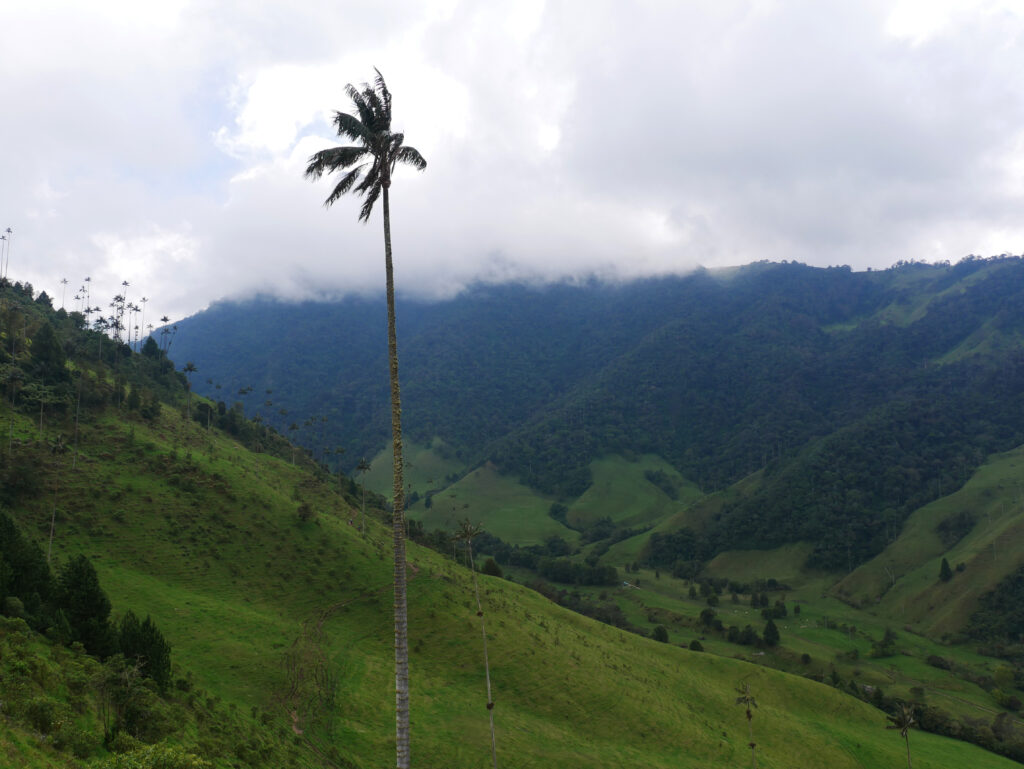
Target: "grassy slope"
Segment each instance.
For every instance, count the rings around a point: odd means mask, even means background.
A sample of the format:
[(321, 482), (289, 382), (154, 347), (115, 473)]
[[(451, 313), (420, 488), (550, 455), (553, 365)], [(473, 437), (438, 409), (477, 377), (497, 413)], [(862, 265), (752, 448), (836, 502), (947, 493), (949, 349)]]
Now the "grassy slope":
[[(898, 538), (877, 557), (857, 569), (836, 586), (837, 594), (849, 597), (865, 605), (872, 605), (877, 613), (910, 624), (932, 636), (962, 630), (978, 597), (1023, 563), (1024, 521), (1021, 492), (1024, 451), (1023, 447), (994, 457), (975, 473), (961, 489), (918, 510), (910, 517)], [(936, 526), (945, 519), (962, 511), (970, 512), (976, 518), (973, 530), (947, 551), (935, 531)], [(953, 565), (964, 562), (965, 570), (948, 583), (938, 581), (940, 562), (944, 556)]]
[(480, 522), (487, 531), (512, 544), (528, 545), (541, 543), (550, 536), (559, 535), (572, 544), (578, 540), (578, 533), (568, 528), (548, 515), (552, 500), (542, 496), (511, 478), (500, 474), (491, 465), (485, 465), (468, 474), (458, 482), (433, 497), (431, 509), (427, 509), (421, 504), (410, 511), (410, 516), (421, 521), (426, 529), (442, 528), (453, 530), (458, 521), (467, 517), (476, 522)]
[[(125, 424), (107, 419), (88, 427), (80, 470), (58, 490), (57, 557), (83, 551), (95, 557), (100, 575), (117, 608), (151, 613), (174, 646), (176, 663), (192, 669), (199, 684), (243, 709), (256, 705), (276, 713), (278, 729), (295, 719), (304, 739), (325, 748), (335, 744), (354, 766), (376, 766), (389, 757), (393, 740), (390, 581), (387, 529), (373, 522), (364, 537), (345, 522), (350, 507), (285, 463), (241, 451), (228, 440), (182, 424), (167, 411), (156, 428), (135, 424), (133, 438)], [(745, 725), (732, 688), (748, 679), (761, 706), (755, 722), (761, 767), (829, 767), (900, 765), (903, 747), (876, 711), (825, 686), (737, 661), (694, 653), (626, 634), (562, 610), (518, 585), (483, 578), (496, 697), (500, 756), (518, 767), (603, 766), (687, 767), (734, 766), (747, 760)], [(434, 553), (411, 547), (411, 597), (414, 757), (417, 766), (487, 766), (488, 758), (479, 638), (468, 573)], [(914, 735), (915, 756), (921, 767), (998, 767), (1014, 765), (970, 746), (925, 735)], [(44, 539), (49, 526), (50, 497), (41, 497), (18, 514), (27, 530)], [(312, 674), (323, 662), (338, 683), (335, 707), (319, 704)], [(295, 497), (309, 500), (320, 513), (317, 522), (298, 524)], [(7, 735), (7, 746), (23, 737)], [(288, 669), (308, 674), (289, 678)]]
[[(463, 468), (462, 462), (447, 455), (439, 439), (435, 439), (431, 446), (408, 441), (404, 443), (404, 478), (407, 486), (423, 495), (428, 491), (443, 488), (445, 484), (445, 477), (453, 473), (459, 473)], [(391, 499), (393, 490), (392, 475), (392, 449), (390, 444), (370, 460), (370, 470), (366, 472), (365, 480), (367, 488), (381, 495), (387, 499)]]
[[(456, 522), (467, 516), (482, 523), (487, 531), (512, 544), (526, 545), (542, 543), (548, 536), (557, 535), (572, 543), (579, 539), (577, 532), (552, 519), (548, 513), (553, 500), (495, 471), (493, 467), (484, 466), (468, 474), (458, 482), (434, 496), (431, 509), (426, 509), (422, 502), (410, 508), (410, 515), (423, 523), (427, 529), (439, 528), (454, 529)], [(606, 517), (623, 527), (656, 526), (691, 506), (701, 496), (697, 487), (687, 481), (659, 457), (647, 455), (634, 462), (619, 456), (610, 456), (591, 463), (594, 485), (569, 505), (567, 519), (573, 526), (582, 527)], [(642, 535), (614, 546), (605, 562), (616, 563), (634, 560), (645, 539)], [(644, 477), (644, 473), (651, 470), (664, 472), (677, 483), (678, 499), (674, 500)], [(415, 446), (419, 464), (430, 467), (438, 462), (423, 447)]]
[[(571, 524), (584, 526), (605, 517), (611, 518), (618, 526), (634, 527), (657, 522), (689, 504), (701, 495), (699, 489), (687, 481), (665, 461), (655, 455), (645, 455), (637, 461), (631, 461), (619, 456), (610, 456), (592, 462), (590, 468), (595, 482), (569, 506), (568, 519)], [(675, 482), (678, 490), (678, 499), (674, 500), (644, 477), (646, 471), (662, 471)]]

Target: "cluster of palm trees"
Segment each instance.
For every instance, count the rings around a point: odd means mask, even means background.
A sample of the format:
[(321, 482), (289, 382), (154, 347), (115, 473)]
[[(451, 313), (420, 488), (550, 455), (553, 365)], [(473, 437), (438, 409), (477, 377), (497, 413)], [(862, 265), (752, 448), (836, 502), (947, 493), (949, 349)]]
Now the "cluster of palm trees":
[[(152, 334), (154, 327), (152, 323), (145, 324), (145, 312), (149, 297), (143, 296), (139, 299), (140, 305), (128, 300), (128, 290), (130, 283), (126, 280), (121, 282), (122, 292), (114, 296), (109, 304), (110, 314), (104, 317), (102, 307), (91, 305), (91, 277), (87, 275), (73, 297), (75, 303), (74, 310), (85, 317), (87, 327), (91, 326), (95, 330), (108, 335), (115, 341), (127, 344), (135, 351), (139, 351), (145, 338)], [(61, 308), (64, 308), (66, 287), (69, 281), (66, 277), (61, 279), (62, 289)], [(165, 339), (172, 333), (168, 328), (164, 328), (161, 333)], [(170, 345), (168, 341), (160, 347), (165, 350)], [(166, 324), (170, 319), (165, 316), (160, 320)], [(93, 314), (97, 314), (96, 320), (92, 319)]]

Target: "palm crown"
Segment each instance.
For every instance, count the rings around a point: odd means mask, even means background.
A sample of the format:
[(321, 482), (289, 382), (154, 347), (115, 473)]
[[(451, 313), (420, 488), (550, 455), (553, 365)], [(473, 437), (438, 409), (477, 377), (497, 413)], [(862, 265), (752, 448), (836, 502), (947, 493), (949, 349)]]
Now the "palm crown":
[(394, 167), (399, 162), (408, 164), (422, 171), (426, 166), (426, 161), (414, 147), (403, 146), (404, 134), (391, 131), (391, 95), (379, 70), (375, 69), (376, 75), (373, 86), (365, 82), (360, 90), (349, 83), (345, 89), (358, 115), (335, 111), (333, 122), (339, 136), (357, 142), (356, 146), (340, 146), (319, 151), (310, 157), (305, 176), (315, 181), (325, 173), (345, 171), (324, 204), (328, 208), (343, 195), (351, 191), (365, 198), (358, 218), (367, 221), (382, 190), (389, 188)]

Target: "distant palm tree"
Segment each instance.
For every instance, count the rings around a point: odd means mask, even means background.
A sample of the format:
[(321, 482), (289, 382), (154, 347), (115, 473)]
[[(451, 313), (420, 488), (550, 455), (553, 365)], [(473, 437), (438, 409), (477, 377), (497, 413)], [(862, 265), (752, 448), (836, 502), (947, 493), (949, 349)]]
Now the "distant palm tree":
[(167, 338), (170, 332), (166, 325), (170, 322), (170, 318), (165, 315), (160, 318), (161, 323), (165, 324), (161, 331), (161, 340), (163, 343), (162, 348), (166, 354), (167, 348)]
[(396, 759), (398, 769), (408, 769), (410, 762), (409, 731), (409, 691), (404, 493), (401, 434), (401, 411), (394, 301), (394, 285), (390, 225), (389, 192), (394, 168), (400, 161), (423, 171), (427, 163), (416, 149), (403, 145), (404, 135), (391, 129), (392, 97), (380, 72), (376, 70), (374, 85), (364, 84), (360, 90), (349, 83), (345, 89), (355, 108), (356, 115), (336, 111), (333, 122), (339, 137), (356, 142), (355, 146), (341, 146), (322, 150), (311, 156), (305, 174), (308, 179), (317, 180), (325, 173), (345, 171), (324, 204), (329, 207), (346, 193), (353, 192), (365, 198), (358, 217), (363, 221), (368, 221), (377, 199), (382, 198), (383, 213), (393, 447), (393, 495), (394, 591), (396, 681)]
[(752, 752), (752, 765), (753, 769), (757, 769), (756, 748), (756, 744), (753, 738), (752, 731), (752, 720), (753, 716), (752, 709), (757, 707), (757, 703), (750, 690), (750, 686), (748, 682), (744, 682), (743, 685), (736, 690), (740, 695), (736, 700), (736, 705), (744, 705), (746, 717), (748, 724), (748, 736), (749, 740), (748, 744)]
[(142, 306), (141, 319), (140, 326), (144, 332), (146, 330), (145, 317), (145, 311), (146, 305), (149, 301), (147, 297), (141, 297)]
[(360, 520), (360, 532), (365, 532), (365, 527), (366, 490), (365, 483), (365, 473), (371, 469), (370, 465), (364, 457), (360, 461), (356, 468), (361, 474), (362, 506)]
[(483, 531), (481, 526), (477, 524), (472, 524), (467, 517), (459, 525), (455, 538), (463, 543), (466, 549), (469, 565), (472, 575), (477, 608), (477, 614), (481, 621), (487, 695), (487, 708), (489, 716), (493, 768), (497, 769), (495, 728), (494, 727), (494, 702), (492, 696), (486, 631), (475, 566), (472, 551), (472, 539), (480, 535)]
[(188, 361), (183, 368), (183, 372), (187, 375), (187, 417), (190, 421), (190, 407), (192, 391), (191, 382), (191, 375), (198, 370), (192, 361)]
[(7, 227), (3, 236), (3, 238), (6, 243), (6, 248), (7, 256), (3, 266), (2, 274), (5, 279), (9, 276), (9, 266), (11, 245), (13, 238), (13, 232), (11, 227)]
[(891, 722), (886, 728), (892, 730), (899, 730), (900, 736), (905, 739), (907, 751), (907, 755), (908, 769), (912, 769), (910, 748), (909, 745), (909, 731), (916, 723), (914, 708), (906, 703), (901, 703), (895, 714), (886, 717)]

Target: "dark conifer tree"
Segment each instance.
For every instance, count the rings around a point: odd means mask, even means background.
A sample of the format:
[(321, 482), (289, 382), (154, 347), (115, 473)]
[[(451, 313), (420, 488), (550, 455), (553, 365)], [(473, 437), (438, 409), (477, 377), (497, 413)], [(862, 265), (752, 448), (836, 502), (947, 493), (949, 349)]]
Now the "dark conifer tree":
[(103, 658), (116, 651), (117, 641), (116, 635), (109, 621), (111, 606), (109, 599), (101, 587), (95, 570), (86, 555), (78, 555), (67, 562), (61, 569), (57, 579), (56, 604), (64, 613), (72, 629), (75, 640), (81, 641), (87, 652)]
[(953, 577), (953, 573), (947, 559), (943, 558), (941, 562), (939, 577), (941, 581), (946, 582), (950, 581)]

